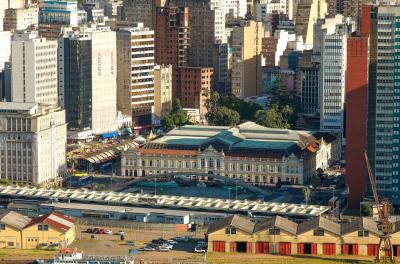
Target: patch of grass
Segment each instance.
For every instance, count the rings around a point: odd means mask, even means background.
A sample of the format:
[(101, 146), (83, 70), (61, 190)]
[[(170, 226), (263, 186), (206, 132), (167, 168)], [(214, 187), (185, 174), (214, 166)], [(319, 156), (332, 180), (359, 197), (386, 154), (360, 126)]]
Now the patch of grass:
[(0, 260), (32, 260), (38, 258), (43, 258), (47, 259), (52, 258), (55, 253), (54, 252), (54, 251), (45, 250), (31, 249), (32, 250), (26, 249), (0, 249)]

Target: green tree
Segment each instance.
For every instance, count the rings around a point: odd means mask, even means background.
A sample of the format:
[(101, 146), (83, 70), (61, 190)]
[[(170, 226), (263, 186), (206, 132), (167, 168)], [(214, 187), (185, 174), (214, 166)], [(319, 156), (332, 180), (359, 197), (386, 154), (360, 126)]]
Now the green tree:
[(0, 179), (0, 185), (11, 185), (11, 181), (8, 179)]
[(255, 115), (255, 122), (260, 125), (272, 128), (280, 128), (285, 129), (290, 128), (290, 125), (287, 119), (284, 118), (284, 117), (276, 105), (272, 105), (270, 109), (266, 110), (258, 110)]
[(361, 206), (360, 210), (361, 216), (366, 217), (372, 217), (373, 215), (373, 210), (372, 206), (367, 205), (365, 204), (361, 204)]
[(322, 180), (321, 177), (320, 177), (315, 173), (311, 176), (310, 183), (313, 187), (318, 187), (322, 184)]
[(220, 98), (221, 98), (218, 92), (212, 92), (209, 98), (206, 100), (205, 105), (206, 108), (208, 112), (214, 111), (218, 106), (219, 104)]
[(183, 111), (183, 108), (179, 99), (175, 99), (172, 104), (171, 114), (175, 114), (184, 112)]
[(100, 191), (105, 190), (105, 186), (104, 184), (96, 183), (93, 185), (93, 190), (98, 191)]
[(206, 118), (209, 124), (213, 125), (226, 126), (234, 126), (240, 123), (240, 116), (238, 112), (230, 109), (226, 107), (217, 107), (213, 110), (215, 111), (210, 111), (206, 114)]

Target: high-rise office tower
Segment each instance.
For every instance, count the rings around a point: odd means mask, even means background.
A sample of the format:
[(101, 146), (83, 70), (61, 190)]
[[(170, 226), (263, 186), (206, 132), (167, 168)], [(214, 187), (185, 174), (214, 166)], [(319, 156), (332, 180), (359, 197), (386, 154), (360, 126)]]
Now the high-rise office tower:
[(30, 102), (56, 105), (58, 101), (57, 90), (57, 41), (51, 41), (37, 36), (37, 32), (23, 32), (14, 34), (11, 46), (12, 78), (12, 95), (11, 97), (13, 102)]
[(160, 120), (171, 112), (172, 108), (172, 65), (157, 65), (154, 69), (154, 115), (155, 119)]
[[(398, 72), (400, 71), (399, 54), (396, 48), (400, 45), (400, 26), (398, 22), (400, 19), (400, 6), (380, 6), (365, 12), (366, 18), (371, 17), (370, 52), (369, 84), (368, 91), (368, 153), (376, 180), (378, 192), (382, 196), (392, 199), (395, 205), (400, 205), (399, 189), (400, 187), (400, 78)], [(364, 16), (362, 22), (364, 22)]]
[(4, 1), (0, 1), (0, 31), (3, 31), (3, 23), (5, 11), (7, 9), (12, 9), (10, 8), (16, 9), (23, 8), (25, 4), (25, 0), (11, 0), (13, 1), (7, 0), (2, 0)]
[(78, 132), (73, 137), (81, 137), (92, 134), (101, 134), (114, 131), (116, 130), (117, 80), (117, 66), (116, 33), (107, 27), (101, 26), (90, 28), (81, 28), (76, 31), (66, 29), (66, 32), (59, 39), (59, 52), (58, 56), (59, 66), (59, 95), (60, 105), (64, 107), (66, 111), (66, 116), (69, 130)]
[(232, 36), (232, 48), (233, 52), (232, 57), (232, 93), (241, 98), (245, 98), (251, 96), (259, 95), (261, 87), (261, 62), (262, 40), (264, 37), (264, 27), (262, 23), (253, 21), (242, 21), (241, 25), (233, 27)]
[(323, 34), (321, 48), (322, 57), (321, 70), (321, 86), (320, 84), (321, 94), (320, 129), (325, 131), (329, 131), (337, 133), (344, 137), (344, 113), (345, 93), (346, 81), (347, 59), (347, 50), (348, 24), (346, 23), (336, 25), (336, 32), (332, 34)]
[(5, 63), (10, 61), (11, 49), (11, 32), (7, 31), (0, 31), (0, 72), (3, 71), (4, 67), (5, 67)]
[(45, 105), (32, 103), (0, 102), (0, 178), (8, 180), (14, 183), (30, 185), (41, 184), (48, 186), (60, 185), (61, 177), (61, 172), (65, 169), (66, 141), (66, 132), (65, 111), (59, 107), (54, 107)]
[(118, 58), (117, 77), (118, 84), (117, 91), (117, 106), (118, 110), (127, 115), (132, 116), (132, 120), (136, 126), (151, 125), (152, 109), (154, 105), (154, 31), (148, 28), (144, 28), (143, 23), (138, 23), (130, 28), (123, 28), (117, 31), (117, 60)]

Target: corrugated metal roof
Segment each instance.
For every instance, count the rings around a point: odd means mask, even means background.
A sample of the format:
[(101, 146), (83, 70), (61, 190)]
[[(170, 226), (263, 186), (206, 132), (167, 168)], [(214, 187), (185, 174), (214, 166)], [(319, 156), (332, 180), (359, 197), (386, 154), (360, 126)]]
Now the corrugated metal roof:
[(28, 217), (20, 214), (16, 212), (10, 211), (11, 212), (2, 213), (4, 214), (0, 215), (0, 222), (7, 225), (11, 226), (19, 230), (22, 230), (31, 220), (32, 219)]

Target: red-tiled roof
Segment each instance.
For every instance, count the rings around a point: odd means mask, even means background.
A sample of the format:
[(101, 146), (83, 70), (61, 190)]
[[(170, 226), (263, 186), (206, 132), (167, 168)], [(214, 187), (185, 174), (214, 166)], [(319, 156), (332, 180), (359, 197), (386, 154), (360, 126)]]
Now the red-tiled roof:
[(186, 155), (196, 155), (198, 151), (194, 150), (188, 150), (170, 149), (154, 149), (156, 148), (147, 149), (143, 148), (139, 148), (136, 150), (142, 154), (167, 155), (177, 155), (181, 156)]
[(55, 212), (54, 212), (38, 217), (35, 218), (24, 228), (32, 226), (37, 224), (44, 223), (54, 228), (65, 232), (67, 231), (74, 226), (75, 220)]

